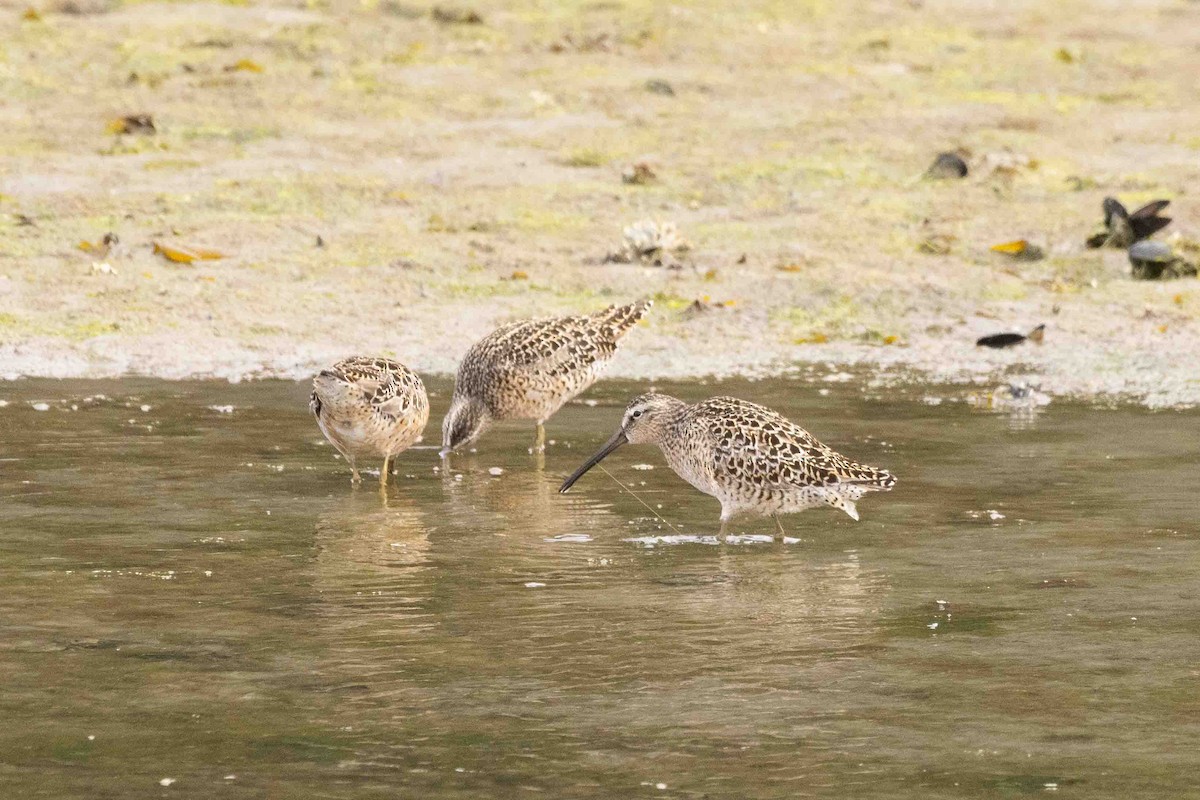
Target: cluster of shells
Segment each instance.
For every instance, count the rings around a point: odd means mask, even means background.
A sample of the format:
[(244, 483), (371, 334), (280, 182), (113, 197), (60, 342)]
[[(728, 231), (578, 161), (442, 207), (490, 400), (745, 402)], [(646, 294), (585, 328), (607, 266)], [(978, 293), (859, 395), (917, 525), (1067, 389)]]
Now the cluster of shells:
[(674, 222), (644, 219), (627, 226), (623, 231), (623, 240), (621, 248), (608, 254), (606, 261), (617, 263), (643, 263), (661, 266), (689, 250), (691, 245), (679, 232)]

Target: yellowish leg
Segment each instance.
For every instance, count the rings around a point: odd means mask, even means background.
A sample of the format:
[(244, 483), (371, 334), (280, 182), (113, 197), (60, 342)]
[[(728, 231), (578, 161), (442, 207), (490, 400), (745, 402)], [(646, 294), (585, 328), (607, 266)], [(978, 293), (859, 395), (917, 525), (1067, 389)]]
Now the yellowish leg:
[(381, 489), (386, 490), (391, 469), (391, 456), (386, 456), (380, 472), (380, 485)]
[(357, 485), (361, 484), (362, 480), (357, 468), (355, 459), (348, 456), (346, 457), (352, 472), (352, 477), (351, 479), (352, 485)]
[(534, 453), (545, 453), (545, 431), (543, 421), (539, 420), (536, 425), (536, 432), (534, 448)]
[(780, 519), (778, 515), (774, 515), (774, 519), (776, 523), (781, 539), (786, 536), (786, 534)]

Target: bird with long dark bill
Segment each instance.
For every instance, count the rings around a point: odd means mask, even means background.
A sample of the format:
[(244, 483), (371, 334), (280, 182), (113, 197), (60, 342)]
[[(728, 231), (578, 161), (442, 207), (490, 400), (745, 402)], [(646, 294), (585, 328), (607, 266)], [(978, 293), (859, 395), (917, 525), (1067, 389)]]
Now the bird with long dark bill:
[(825, 504), (841, 510), (858, 521), (857, 501), (868, 492), (892, 489), (896, 479), (885, 470), (856, 463), (816, 440), (810, 433), (769, 408), (732, 397), (715, 397), (692, 405), (666, 394), (650, 393), (635, 397), (628, 405), (618, 429), (606, 443), (562, 484), (559, 491), (565, 493), (587, 472), (625, 443), (657, 445), (671, 468), (695, 488), (720, 500), (722, 529), (736, 515), (745, 514), (774, 517), (782, 533), (778, 516)]

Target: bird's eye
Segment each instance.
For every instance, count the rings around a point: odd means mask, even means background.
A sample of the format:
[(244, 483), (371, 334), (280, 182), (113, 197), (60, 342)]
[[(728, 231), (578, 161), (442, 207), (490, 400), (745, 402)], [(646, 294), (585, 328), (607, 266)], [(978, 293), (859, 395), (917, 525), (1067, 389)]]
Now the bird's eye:
[(640, 417), (641, 415), (642, 417), (642, 410), (635, 410), (631, 415), (631, 417), (635, 419)]

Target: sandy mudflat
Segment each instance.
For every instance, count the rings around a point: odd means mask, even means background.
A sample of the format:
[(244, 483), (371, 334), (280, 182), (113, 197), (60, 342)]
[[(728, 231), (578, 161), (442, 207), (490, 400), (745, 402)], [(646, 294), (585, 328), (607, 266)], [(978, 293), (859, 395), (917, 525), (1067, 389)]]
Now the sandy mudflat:
[[(424, 372), (448, 373), (470, 341), (511, 317), (585, 310), (641, 295), (657, 296), (656, 311), (613, 365), (613, 375), (647, 377), (788, 372), (809, 363), (869, 365), (954, 381), (1020, 376), (1054, 395), (1133, 398), (1156, 406), (1200, 403), (1200, 292), (1196, 281), (1133, 282), (1123, 251), (1084, 249), (1106, 194), (1136, 205), (1159, 196), (1172, 200), (1170, 233), (1200, 240), (1200, 3), (825, 3), (480, 2), (481, 24), (442, 22), (419, 3), (138, 3), (34, 1), (40, 19), (24, 19), (25, 3), (0, 5), (0, 376), (300, 376), (354, 351), (389, 354)], [(643, 218), (672, 221), (691, 244), (675, 269), (603, 262), (627, 225)], [(1046, 344), (1003, 352), (978, 351), (975, 337), (1047, 323)], [(916, 180), (937, 151), (969, 149), (970, 177), (938, 184)], [(152, 253), (151, 241), (217, 250), (227, 257), (183, 266)], [(1019, 237), (1045, 248), (1045, 260), (1022, 263), (988, 251), (990, 245)], [(135, 112), (153, 115), (155, 134), (112, 134), (111, 120)], [(652, 163), (659, 180), (642, 186), (622, 183), (621, 171), (638, 160)], [(100, 260), (77, 246), (117, 232), (121, 244)], [(694, 313), (687, 306), (702, 298), (729, 305)]]

